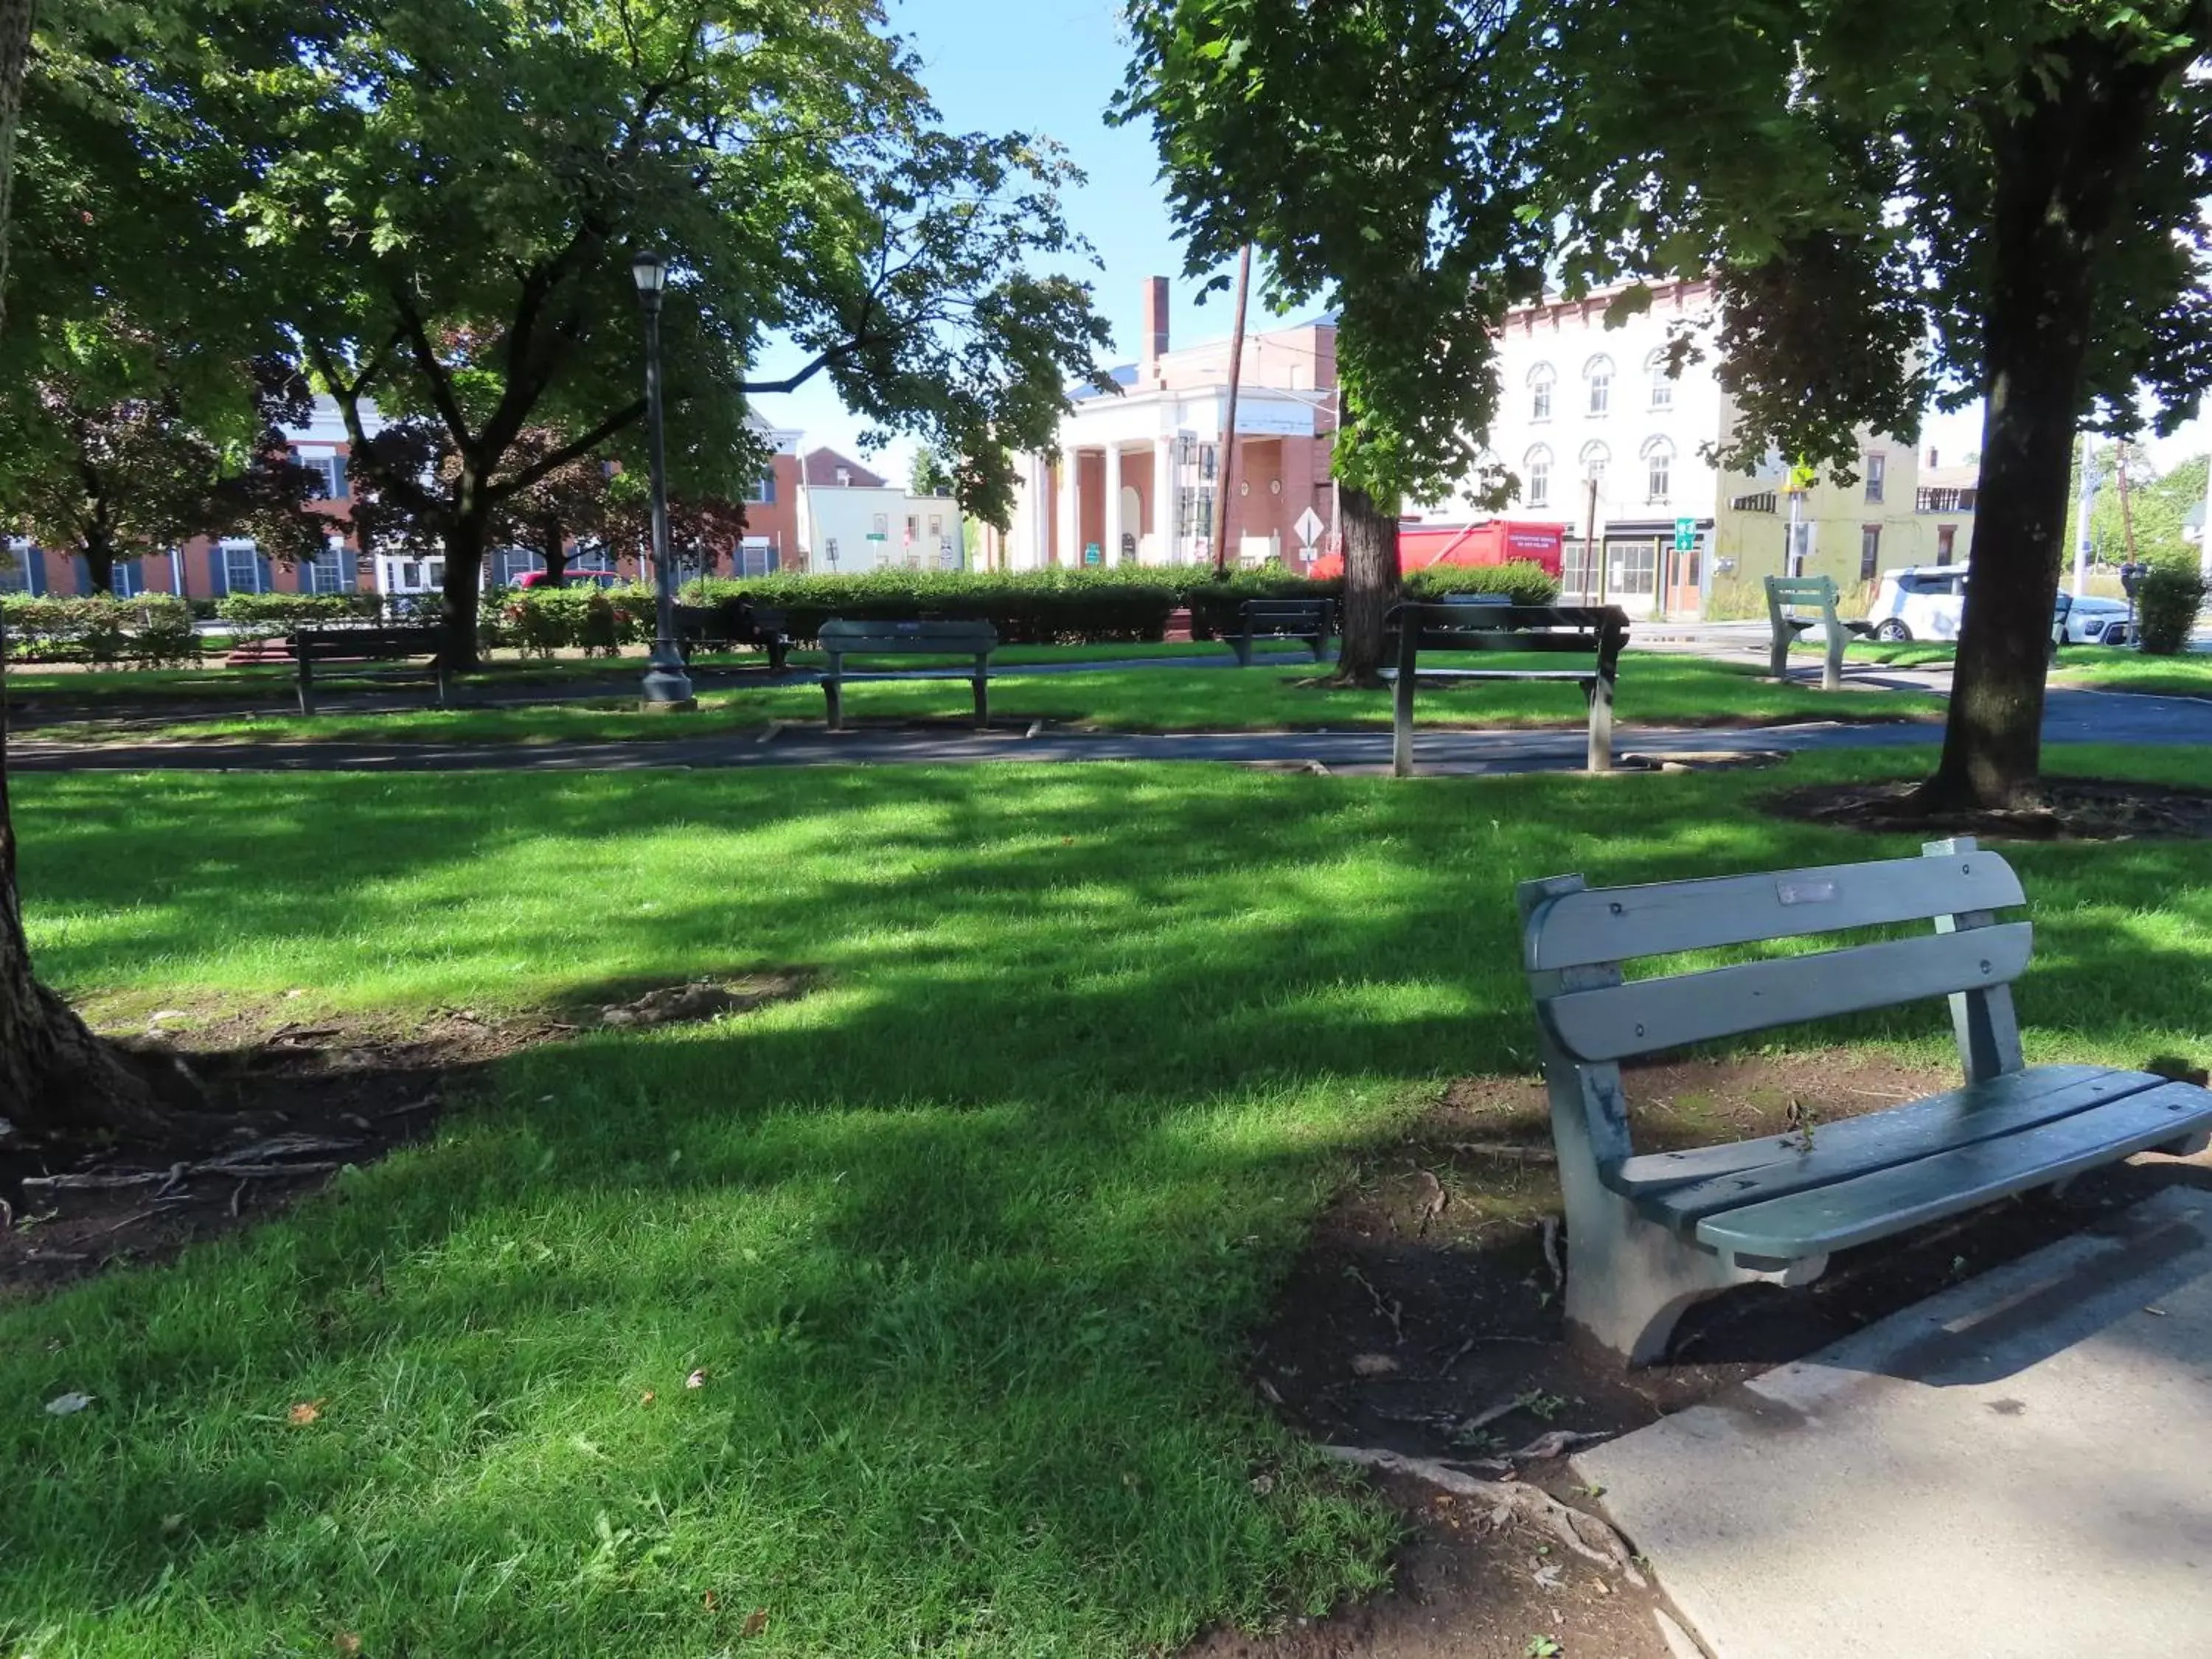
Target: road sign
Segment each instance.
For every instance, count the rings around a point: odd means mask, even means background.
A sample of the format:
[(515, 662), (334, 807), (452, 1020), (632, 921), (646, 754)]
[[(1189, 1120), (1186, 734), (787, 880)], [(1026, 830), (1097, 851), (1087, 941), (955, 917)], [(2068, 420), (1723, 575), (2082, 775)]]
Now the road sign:
[(1694, 519), (1686, 517), (1676, 519), (1674, 528), (1674, 551), (1694, 551), (1697, 545), (1697, 526)]
[(1103, 564), (1103, 551), (1099, 544), (1091, 543), (1085, 544), (1083, 557), (1083, 563), (1088, 567), (1096, 567)]
[(1324, 523), (1310, 506), (1293, 526), (1302, 545), (1310, 547), (1317, 544), (1325, 529)]

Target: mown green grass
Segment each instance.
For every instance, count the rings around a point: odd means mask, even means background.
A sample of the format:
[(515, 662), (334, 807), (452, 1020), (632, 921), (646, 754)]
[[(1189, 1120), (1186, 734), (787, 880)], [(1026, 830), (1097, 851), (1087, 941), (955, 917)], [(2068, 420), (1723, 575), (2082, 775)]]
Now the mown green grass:
[[(1273, 1425), (1240, 1380), (1240, 1346), (1326, 1194), (1454, 1074), (1527, 1072), (1532, 1046), (1511, 906), (1516, 880), (1576, 868), (1604, 881), (1703, 875), (1910, 849), (1760, 817), (1750, 803), (1779, 784), (1926, 763), (1899, 756), (1807, 757), (1768, 775), (1368, 781), (1127, 766), (600, 775), (28, 775), (15, 781), (30, 926), (44, 971), (115, 1017), (175, 1000), (280, 999), (285, 1017), (464, 1004), (487, 1013), (707, 972), (805, 965), (821, 975), (813, 995), (703, 1028), (587, 1035), (459, 1078), (439, 1136), (251, 1234), (27, 1305), (0, 1306), (1, 1651), (46, 1656), (329, 1653), (343, 1632), (372, 1655), (1130, 1654), (1173, 1647), (1207, 1623), (1312, 1611), (1382, 1579), (1390, 1525)], [(2021, 1009), (2039, 1058), (2203, 1054), (2212, 964), (2212, 845), (2021, 848), (2042, 952)], [(1937, 1007), (1850, 1021), (1847, 1033), (1932, 1054), (1947, 1027)], [(2068, 767), (2206, 781), (2188, 755), (2081, 750)], [(99, 1397), (79, 1416), (49, 1418), (40, 1403), (70, 1389)], [(314, 1425), (284, 1421), (298, 1401), (325, 1402)]]
[[(660, 740), (823, 719), (823, 695), (814, 684), (721, 689), (702, 678), (699, 714), (679, 718), (640, 714), (632, 700), (599, 699), (512, 708), (425, 709), (389, 714), (242, 716), (109, 728), (94, 722), (41, 727), (40, 735), (93, 742), (108, 737), (134, 740), (510, 742)], [(1390, 693), (1322, 686), (1311, 665), (1270, 662), (1246, 670), (1200, 667), (994, 675), (990, 695), (994, 719), (1008, 725), (1044, 720), (1108, 730), (1158, 731), (1387, 727), (1390, 720)], [(1752, 665), (1675, 655), (1633, 655), (1622, 668), (1615, 716), (1625, 724), (1767, 723), (1801, 719), (1894, 720), (1937, 717), (1942, 701), (1917, 693), (1853, 691), (1830, 695), (1802, 684), (1775, 685)], [(1573, 682), (1495, 682), (1423, 686), (1415, 703), (1420, 726), (1516, 728), (1578, 725), (1586, 718), (1582, 691)], [(848, 720), (959, 717), (972, 706), (963, 679), (851, 684), (845, 697)], [(1480, 666), (1559, 669), (1560, 658), (1502, 653), (1480, 659)]]
[(2186, 653), (2171, 657), (2148, 656), (2136, 652), (2108, 650), (2100, 653), (2065, 653), (2053, 678), (2058, 683), (2101, 690), (2150, 695), (2197, 696), (2212, 696), (2212, 654)]

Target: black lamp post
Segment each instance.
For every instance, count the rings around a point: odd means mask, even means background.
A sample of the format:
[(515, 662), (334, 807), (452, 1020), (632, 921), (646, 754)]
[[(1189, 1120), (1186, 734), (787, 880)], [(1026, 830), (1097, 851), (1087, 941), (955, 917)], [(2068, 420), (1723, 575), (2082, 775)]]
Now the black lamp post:
[(647, 392), (651, 478), (651, 534), (657, 581), (656, 633), (642, 686), (642, 704), (647, 710), (681, 710), (697, 706), (678, 641), (675, 623), (675, 592), (667, 505), (660, 356), (659, 318), (667, 266), (657, 252), (644, 249), (633, 257), (633, 275), (645, 314), (647, 349)]

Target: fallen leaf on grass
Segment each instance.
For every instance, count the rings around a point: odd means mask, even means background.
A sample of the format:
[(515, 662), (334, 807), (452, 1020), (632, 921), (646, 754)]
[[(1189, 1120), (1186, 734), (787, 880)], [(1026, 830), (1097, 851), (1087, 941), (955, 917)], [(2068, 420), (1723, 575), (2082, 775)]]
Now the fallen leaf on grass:
[(334, 1638), (335, 1650), (344, 1659), (352, 1659), (362, 1651), (362, 1640), (358, 1635), (349, 1632), (342, 1632)]
[(648, 1389), (642, 1393), (640, 1402), (641, 1406), (650, 1406), (654, 1403), (656, 1397), (655, 1392)]
[(745, 1619), (740, 1631), (741, 1637), (749, 1638), (758, 1636), (766, 1629), (769, 1616), (767, 1608), (755, 1608)]
[(703, 1389), (708, 1383), (708, 1372), (702, 1368), (693, 1370), (686, 1378), (685, 1387), (690, 1389)]
[(1389, 1356), (1378, 1353), (1363, 1353), (1355, 1356), (1351, 1362), (1351, 1368), (1355, 1375), (1363, 1377), (1380, 1377), (1394, 1374), (1401, 1369), (1399, 1362)]
[(95, 1396), (84, 1393), (72, 1391), (62, 1394), (46, 1402), (44, 1408), (46, 1413), (57, 1417), (71, 1415), (82, 1412), (93, 1403)]
[(717, 1593), (709, 1589), (703, 1595), (702, 1605), (706, 1611), (712, 1612), (716, 1609), (718, 1603)]
[(320, 1400), (295, 1403), (289, 1410), (287, 1420), (293, 1426), (310, 1426), (319, 1420), (325, 1401)]

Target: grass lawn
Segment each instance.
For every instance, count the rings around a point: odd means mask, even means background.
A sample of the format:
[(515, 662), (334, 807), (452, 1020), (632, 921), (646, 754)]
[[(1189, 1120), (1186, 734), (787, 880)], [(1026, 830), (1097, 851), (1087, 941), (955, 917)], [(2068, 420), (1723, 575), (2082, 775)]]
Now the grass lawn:
[[(600, 775), (27, 775), (15, 781), (30, 927), (46, 974), (114, 1018), (196, 997), (315, 1011), (526, 1006), (624, 981), (803, 963), (823, 975), (812, 995), (707, 1027), (588, 1034), (496, 1064), (472, 1079), (433, 1142), (342, 1179), (283, 1222), (27, 1305), (0, 1304), (0, 1455), (14, 1474), (0, 1522), (0, 1651), (43, 1657), (328, 1653), (349, 1632), (365, 1655), (1130, 1654), (1173, 1647), (1209, 1622), (1309, 1613), (1382, 1581), (1391, 1522), (1273, 1425), (1240, 1378), (1239, 1346), (1334, 1185), (1455, 1074), (1527, 1072), (1532, 1046), (1511, 908), (1516, 879), (1576, 868), (1611, 882), (1870, 856), (1871, 843), (1746, 810), (1775, 784), (1924, 764), (1916, 755), (1800, 758), (1781, 774), (1366, 781), (1164, 765)], [(2212, 984), (2212, 844), (2022, 848), (2042, 951), (2020, 1004), (2038, 1058), (2203, 1054)], [(2203, 781), (2188, 755), (2068, 750), (2069, 768)], [(1927, 1054), (1948, 1039), (1941, 1008), (1854, 1021), (1857, 1035)], [(75, 1417), (39, 1409), (64, 1389), (98, 1396)]]
[[(41, 735), (90, 741), (106, 738), (272, 741), (301, 740), (550, 742), (669, 738), (763, 726), (771, 720), (821, 720), (823, 696), (812, 684), (719, 690), (703, 681), (697, 717), (641, 716), (631, 702), (605, 699), (510, 709), (423, 709), (406, 713), (222, 717), (125, 730), (93, 722), (41, 728)], [(1252, 669), (1168, 668), (994, 677), (991, 693), (994, 718), (1008, 725), (1041, 720), (1122, 731), (1388, 727), (1389, 693), (1307, 687), (1310, 664), (1266, 663)], [(1644, 725), (1772, 722), (1802, 719), (1911, 719), (1939, 716), (1941, 700), (1916, 693), (1856, 691), (1831, 695), (1802, 684), (1774, 685), (1754, 665), (1652, 653), (1629, 657), (1622, 669), (1615, 711), (1621, 722)], [(1521, 727), (1582, 724), (1583, 696), (1573, 683), (1504, 682), (1421, 690), (1415, 709), (1421, 726)], [(847, 690), (848, 720), (957, 716), (970, 705), (963, 680), (867, 683)], [(1559, 668), (1558, 657), (1496, 653), (1480, 665)]]

